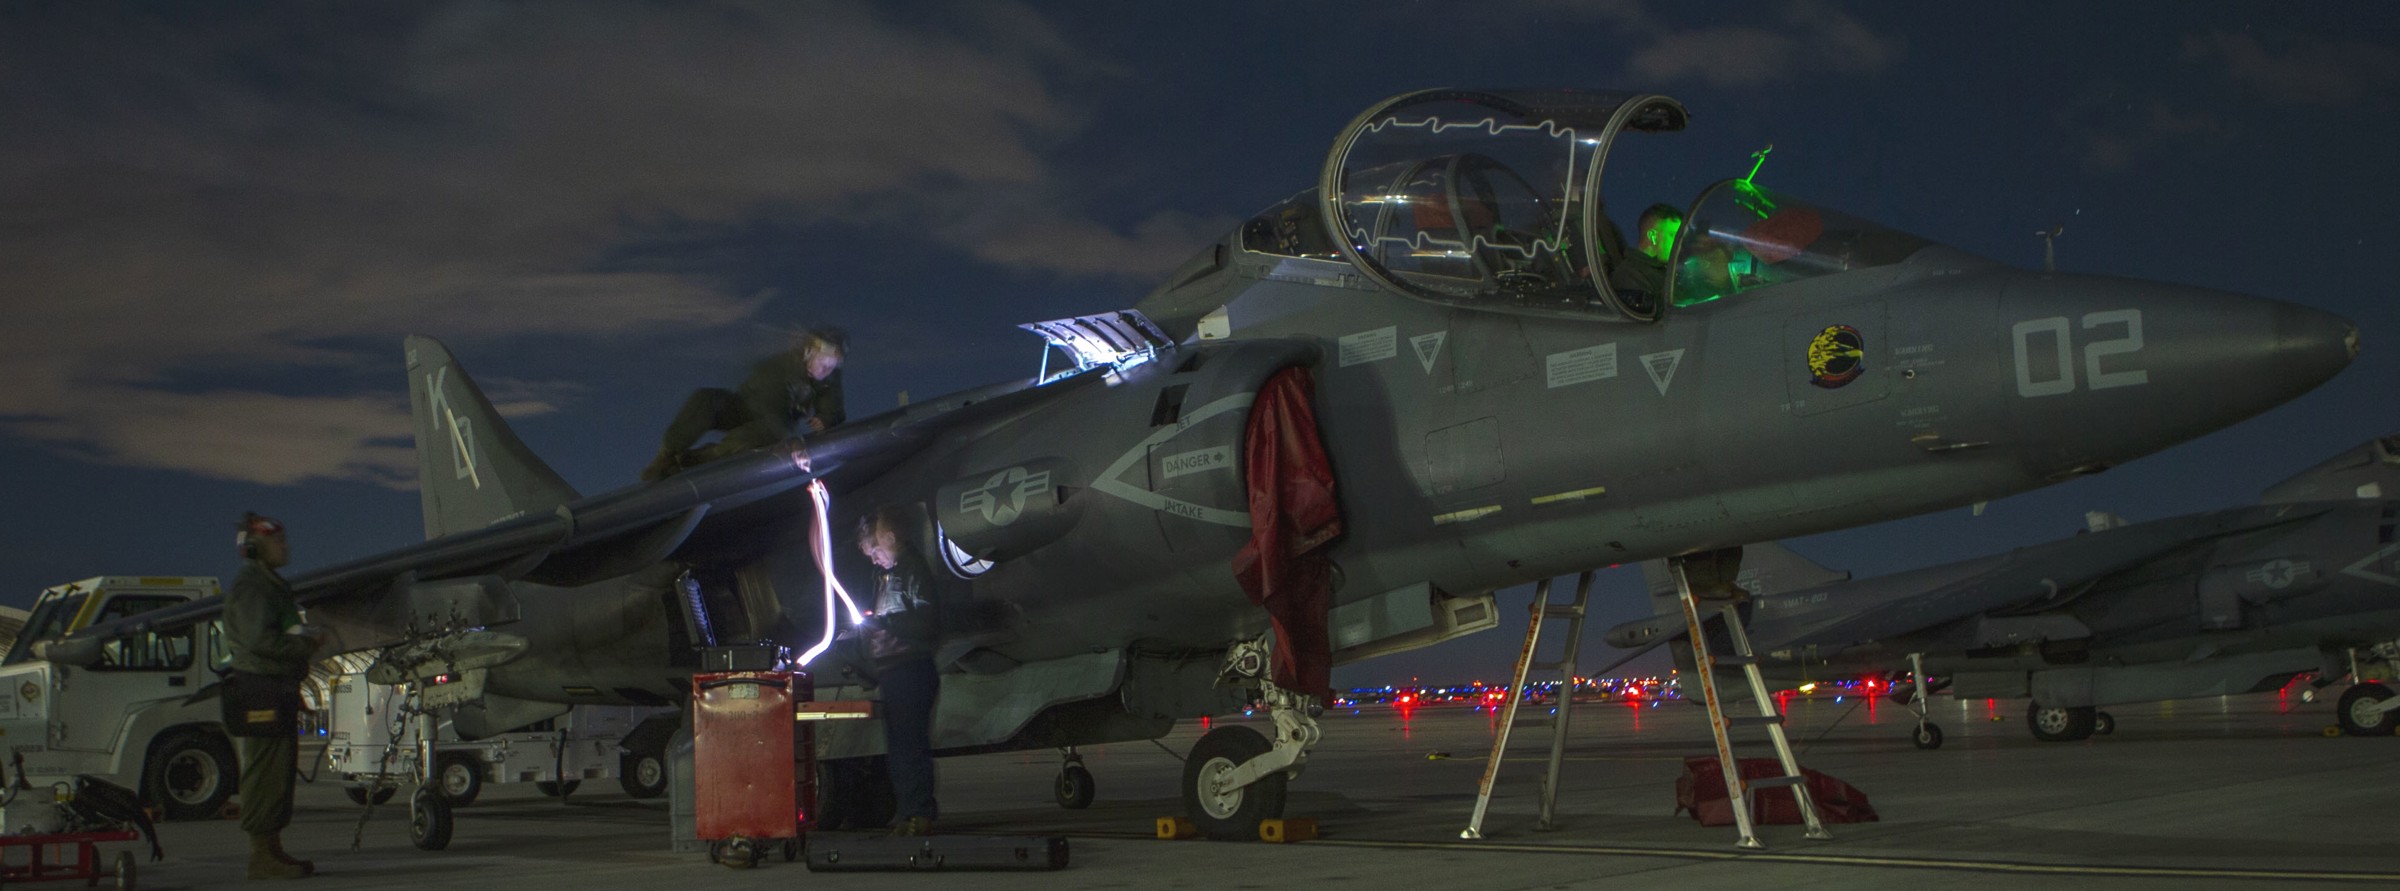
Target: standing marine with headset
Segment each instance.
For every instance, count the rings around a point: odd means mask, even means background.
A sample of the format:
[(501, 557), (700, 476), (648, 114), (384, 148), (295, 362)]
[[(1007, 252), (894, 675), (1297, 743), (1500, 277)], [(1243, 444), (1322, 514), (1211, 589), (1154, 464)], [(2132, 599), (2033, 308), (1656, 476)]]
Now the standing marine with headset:
[(221, 685), (225, 726), (239, 741), (241, 756), (239, 787), (242, 828), (250, 837), (249, 879), (297, 879), (314, 874), (314, 863), (293, 857), (284, 850), (279, 834), (291, 823), (297, 758), (300, 693), (314, 654), (326, 638), (325, 632), (302, 623), (292, 588), (276, 571), (289, 563), (290, 552), (283, 525), (276, 520), (246, 512), (237, 533), (237, 545), (244, 562), (225, 598), (223, 620), (231, 654), (231, 673)]

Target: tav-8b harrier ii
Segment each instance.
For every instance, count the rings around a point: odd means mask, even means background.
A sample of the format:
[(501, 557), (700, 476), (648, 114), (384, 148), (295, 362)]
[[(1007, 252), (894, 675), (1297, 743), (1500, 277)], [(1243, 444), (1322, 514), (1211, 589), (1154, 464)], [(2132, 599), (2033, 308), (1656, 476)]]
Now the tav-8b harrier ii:
[[(1240, 836), (1277, 811), (1318, 732), (1310, 716), (1327, 664), (1420, 646), (1497, 624), (1490, 592), (1544, 577), (1857, 525), (1989, 499), (2105, 468), (2239, 421), (2313, 388), (2354, 358), (2357, 334), (2341, 318), (2290, 303), (2174, 285), (2018, 270), (1738, 178), (1702, 188), (1662, 274), (1642, 283), (1602, 200), (1605, 185), (1644, 177), (1606, 162), (1621, 144), (1663, 140), (1686, 125), (1685, 107), (1667, 96), (1597, 91), (1499, 92), (1429, 90), (1378, 103), (1340, 133), (1315, 188), (1269, 209), (1199, 252), (1134, 309), (1034, 325), (1073, 366), (927, 401), (648, 485), (582, 497), (519, 443), (438, 343), (408, 341), (428, 541), (295, 576), (301, 599), (353, 649), (414, 640), (424, 668), (473, 677), (462, 729), (504, 729), (583, 703), (667, 701), (685, 695), (695, 642), (774, 639), (801, 651), (831, 683), (824, 646), (851, 610), (818, 573), (821, 558), (855, 581), (865, 563), (814, 532), (813, 477), (830, 490), (832, 530), (884, 505), (911, 508), (946, 611), (936, 748), (948, 754), (1156, 738), (1175, 721), (1263, 700), (1276, 729), (1217, 728), (1194, 747), (1183, 798), (1211, 834)], [(827, 756), (873, 754), (875, 733), (826, 733)], [(204, 614), (178, 610), (99, 632), (154, 631)], [(1088, 793), (1089, 775), (1070, 761), (1060, 791)], [(1265, 607), (1237, 580), (1238, 554)], [(71, 637), (60, 658), (91, 648)]]
[[(1944, 688), (1963, 698), (2029, 698), (2027, 725), (2037, 740), (2072, 741), (2113, 731), (2115, 721), (2099, 706), (2274, 690), (2303, 672), (2316, 672), (2319, 686), (2351, 678), (2337, 710), (2339, 725), (2352, 735), (2389, 735), (2400, 720), (2400, 699), (2383, 683), (2400, 668), (2400, 435), (2359, 445), (2267, 490), (2261, 504), (2132, 524), (2095, 512), (2091, 528), (2067, 539), (1976, 559), (1854, 581), (1774, 545), (1749, 547), (1742, 584), (1754, 593), (1747, 630), (1778, 676), (1909, 670), (1908, 701), (1919, 717), (1914, 741), (1922, 748), (1940, 747), (1942, 731), (1925, 716), (1925, 691)], [(1626, 648), (1684, 632), (1680, 611), (1611, 628), (1608, 642)], [(1657, 603), (1673, 606), (1662, 565), (1644, 563)]]

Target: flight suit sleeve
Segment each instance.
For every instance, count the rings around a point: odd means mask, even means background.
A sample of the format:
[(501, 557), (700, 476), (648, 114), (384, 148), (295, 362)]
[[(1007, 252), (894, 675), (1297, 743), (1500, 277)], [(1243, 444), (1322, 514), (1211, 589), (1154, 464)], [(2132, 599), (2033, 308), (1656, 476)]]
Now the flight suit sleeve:
[(235, 652), (247, 654), (262, 662), (281, 663), (305, 667), (315, 648), (314, 642), (303, 636), (285, 633), (285, 620), (290, 612), (283, 602), (291, 597), (265, 570), (246, 564), (226, 597), (224, 615), (225, 633)]
[(814, 382), (815, 392), (813, 401), (814, 417), (822, 420), (826, 429), (842, 424), (846, 417), (844, 403), (842, 371), (836, 370), (824, 380)]

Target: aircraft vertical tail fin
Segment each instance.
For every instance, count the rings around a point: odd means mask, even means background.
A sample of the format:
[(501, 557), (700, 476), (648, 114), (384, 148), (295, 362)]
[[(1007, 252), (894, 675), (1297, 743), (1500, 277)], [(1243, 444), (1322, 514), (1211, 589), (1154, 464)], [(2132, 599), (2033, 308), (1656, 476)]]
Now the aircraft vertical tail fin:
[(2261, 503), (2273, 504), (2332, 500), (2400, 498), (2400, 434), (2370, 440), (2362, 445), (2352, 447), (2269, 488), (2262, 494)]
[(455, 532), (477, 529), (518, 515), (549, 510), (579, 497), (577, 492), (521, 442), (445, 346), (430, 337), (410, 335), (405, 344), (425, 534), (428, 539)]

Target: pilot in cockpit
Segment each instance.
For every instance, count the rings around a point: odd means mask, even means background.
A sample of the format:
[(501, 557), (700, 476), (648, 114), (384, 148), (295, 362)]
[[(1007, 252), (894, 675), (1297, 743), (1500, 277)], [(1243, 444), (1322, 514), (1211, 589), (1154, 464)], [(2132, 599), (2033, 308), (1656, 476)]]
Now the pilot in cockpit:
[(1682, 213), (1670, 205), (1659, 203), (1647, 207), (1636, 220), (1634, 252), (1615, 262), (1610, 271), (1610, 286), (1617, 291), (1634, 291), (1654, 296), (1662, 291), (1665, 284), (1667, 265), (1683, 221)]

